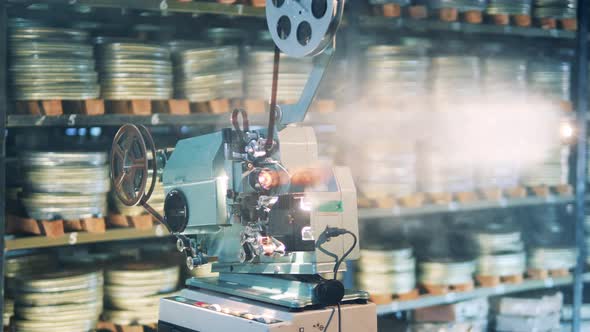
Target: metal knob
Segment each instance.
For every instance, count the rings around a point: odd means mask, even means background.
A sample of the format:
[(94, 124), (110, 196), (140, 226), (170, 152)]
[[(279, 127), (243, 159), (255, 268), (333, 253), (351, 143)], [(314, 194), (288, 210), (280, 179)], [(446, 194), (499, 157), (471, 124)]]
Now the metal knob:
[(184, 252), (187, 248), (188, 250), (188, 248), (187, 244), (186, 246), (183, 240), (179, 238), (176, 243), (176, 247), (179, 252)]
[(191, 270), (194, 269), (194, 268), (205, 264), (208, 263), (208, 259), (204, 256), (200, 254), (194, 257), (187, 257), (186, 262), (187, 267)]

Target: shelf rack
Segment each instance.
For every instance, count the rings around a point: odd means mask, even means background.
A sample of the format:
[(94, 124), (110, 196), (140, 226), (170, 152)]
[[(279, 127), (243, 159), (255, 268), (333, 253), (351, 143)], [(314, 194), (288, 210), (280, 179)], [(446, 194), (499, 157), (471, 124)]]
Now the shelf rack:
[(531, 27), (518, 27), (509, 25), (505, 26), (489, 24), (472, 24), (460, 22), (447, 22), (435, 20), (420, 20), (408, 18), (392, 18), (376, 16), (361, 16), (359, 19), (359, 24), (361, 28), (370, 29), (377, 29), (400, 30), (405, 29), (414, 32), (454, 32), (468, 34), (502, 35), (506, 36), (536, 38), (564, 39), (573, 41), (576, 37), (576, 32), (557, 29), (546, 29)]
[[(222, 15), (230, 17), (250, 17), (258, 19), (264, 17), (264, 9), (241, 5), (226, 5), (204, 1), (180, 2), (173, 0), (0, 0), (0, 46), (6, 46), (7, 6), (14, 8), (48, 7), (52, 5), (83, 14), (89, 9), (112, 9), (124, 12), (130, 11), (149, 12), (166, 16), (172, 13), (182, 13), (194, 16), (205, 15)], [(354, 20), (357, 24), (353, 28), (417, 32), (445, 32), (531, 38), (572, 41), (578, 39), (578, 59), (586, 63), (588, 20), (580, 20), (581, 33), (559, 30), (551, 30), (482, 24), (450, 23), (430, 20), (395, 19), (379, 17), (360, 16), (348, 22), (349, 28)], [(193, 125), (213, 126), (227, 121), (227, 115), (210, 115), (198, 114), (186, 116), (175, 116), (159, 114), (149, 116), (107, 115), (96, 117), (69, 115), (54, 118), (16, 115), (7, 115), (9, 109), (6, 104), (6, 66), (2, 65), (0, 69), (0, 129), (11, 128), (65, 127), (84, 126), (116, 126), (129, 122), (150, 125)], [(0, 203), (0, 248), (5, 251), (70, 245), (165, 236), (157, 227), (151, 230), (122, 229), (110, 230), (103, 234), (71, 233), (59, 238), (30, 237), (20, 238), (4, 237), (4, 206)], [(423, 296), (416, 300), (397, 302), (379, 306), (378, 313), (384, 314), (470, 299), (475, 297), (507, 294), (529, 290), (571, 285), (573, 277), (539, 280), (529, 280), (517, 285), (504, 285), (492, 288), (478, 288), (470, 292), (449, 294), (442, 296)], [(520, 200), (511, 200), (492, 202), (475, 202), (471, 204), (453, 204), (446, 206), (427, 206), (416, 209), (362, 209), (359, 216), (365, 219), (447, 212), (452, 212), (494, 208), (503, 208), (551, 203), (572, 202), (572, 197), (542, 198), (533, 197)], [(578, 98), (577, 108), (581, 116), (577, 120), (586, 119), (586, 104), (578, 102), (587, 98), (587, 84), (587, 71), (583, 70), (583, 76), (577, 78)], [(5, 141), (1, 142), (0, 150), (0, 190), (4, 190), (5, 162)], [(590, 274), (580, 274), (583, 264), (579, 264), (576, 271), (577, 279), (576, 296), (581, 297), (582, 281), (590, 282)], [(584, 202), (583, 191), (585, 180), (583, 175), (574, 181), (582, 190), (577, 192), (577, 205), (579, 213)], [(579, 234), (583, 234), (583, 216), (579, 214), (577, 222)], [(585, 169), (585, 157), (578, 158), (579, 170)], [(6, 60), (6, 47), (0, 47), (0, 60)], [(584, 137), (578, 140), (581, 151), (586, 147)], [(586, 4), (578, 6), (580, 13), (586, 14)], [(315, 123), (322, 118), (313, 115), (310, 121)], [(578, 248), (584, 248), (583, 240), (578, 238)], [(577, 298), (576, 305), (578, 311), (581, 298)], [(4, 266), (0, 259), (0, 275)], [(0, 290), (4, 288), (0, 277)], [(0, 308), (3, 300), (0, 296)], [(579, 314), (577, 319), (579, 331)]]
[[(7, 128), (25, 128), (48, 127), (82, 127), (105, 126), (118, 126), (128, 123), (140, 124), (150, 126), (164, 126), (169, 125), (178, 126), (182, 125), (191, 126), (220, 126), (227, 127), (231, 126), (230, 117), (230, 113), (220, 114), (211, 114), (201, 113), (185, 115), (176, 115), (160, 113), (149, 115), (108, 114), (92, 116), (75, 114), (69, 114), (57, 116), (31, 115), (7, 115)], [(339, 113), (335, 112), (333, 113), (309, 113), (306, 119), (307, 122), (330, 124), (337, 117)], [(265, 125), (269, 117), (265, 114), (250, 114), (249, 119), (250, 123), (256, 125)]]
[[(478, 287), (472, 291), (464, 292), (454, 292), (443, 295), (423, 295), (414, 300), (400, 301), (395, 301), (390, 303), (377, 306), (377, 314), (380, 316), (408, 310), (412, 310), (422, 308), (446, 304), (478, 298), (510, 294), (533, 290), (555, 288), (553, 287), (570, 286), (573, 282), (573, 276), (567, 276), (569, 277), (549, 278), (538, 280), (526, 280), (518, 284), (503, 284), (493, 287)], [(586, 282), (590, 282), (590, 273), (585, 273), (582, 279)]]
[(45, 248), (51, 247), (66, 246), (95, 243), (123, 240), (133, 240), (145, 238), (151, 238), (168, 236), (169, 234), (165, 228), (161, 225), (157, 225), (150, 230), (140, 230), (133, 228), (110, 229), (103, 233), (95, 233), (77, 232), (67, 233), (63, 236), (54, 238), (39, 236), (17, 237), (7, 237), (5, 240), (5, 251)]
[[(61, 237), (53, 238), (38, 236), (19, 237), (9, 236), (5, 237), (5, 251), (42, 248), (85, 244), (114, 241), (129, 240), (168, 236), (167, 232), (160, 224), (149, 230), (139, 230), (131, 228), (113, 229), (108, 230), (104, 233), (94, 233), (76, 232), (68, 233)], [(573, 197), (558, 197), (551, 196), (547, 197), (532, 197), (506, 200), (504, 201), (489, 201), (475, 202), (471, 204), (439, 205), (426, 206), (418, 208), (372, 209), (359, 209), (359, 219), (371, 219), (412, 216), (442, 213), (452, 213), (456, 212), (481, 210), (491, 208), (508, 208), (512, 207), (541, 205), (549, 203), (568, 203), (573, 201)]]
[[(186, 2), (175, 0), (38, 0), (34, 1), (14, 0), (8, 0), (7, 3), (11, 5), (23, 5), (27, 7), (36, 6), (56, 5), (74, 8), (81, 12), (85, 9), (109, 9), (132, 10), (167, 13), (181, 13), (197, 15), (207, 14), (240, 17), (265, 18), (265, 8), (260, 8), (239, 4), (230, 5), (213, 2), (193, 1)], [(435, 20), (420, 20), (408, 18), (391, 18), (376, 16), (365, 16), (359, 16), (358, 21), (361, 28), (383, 28), (396, 30), (405, 29), (417, 32), (458, 32), (470, 34), (477, 34), (500, 35), (539, 38), (563, 39), (574, 40), (576, 36), (576, 32), (557, 29), (546, 29), (531, 27), (504, 26), (491, 24), (472, 24), (460, 22), (446, 22)]]
[[(394, 208), (371, 208), (359, 209), (359, 219), (373, 219), (397, 217), (407, 217), (421, 215), (425, 215), (441, 213), (450, 213), (472, 211), (491, 209), (499, 209), (550, 204), (560, 204), (571, 203), (575, 200), (573, 196), (557, 196), (551, 195), (546, 197), (531, 197), (502, 199), (494, 201), (485, 200), (468, 203), (451, 202), (451, 204), (429, 205), (413, 208), (395, 206)], [(586, 200), (590, 199), (589, 195)]]
[(28, 7), (38, 5), (59, 5), (72, 7), (81, 10), (87, 8), (103, 8), (127, 10), (139, 10), (172, 13), (185, 13), (198, 15), (203, 14), (265, 18), (265, 9), (239, 4), (228, 5), (215, 2), (193, 1), (163, 0), (48, 0), (36, 1), (8, 0), (7, 3), (11, 5), (24, 5)]
[[(229, 127), (230, 123), (230, 114), (201, 114), (179, 115), (163, 114), (141, 115), (113, 114), (98, 115), (94, 116), (71, 114), (57, 116), (31, 115), (7, 115), (7, 128), (14, 128), (47, 127), (82, 127), (105, 126), (119, 126), (127, 123), (131, 123), (152, 126), (175, 125), (189, 125), (208, 126), (220, 124), (226, 122)], [(263, 116), (253, 116), (251, 120), (255, 123), (262, 121)]]

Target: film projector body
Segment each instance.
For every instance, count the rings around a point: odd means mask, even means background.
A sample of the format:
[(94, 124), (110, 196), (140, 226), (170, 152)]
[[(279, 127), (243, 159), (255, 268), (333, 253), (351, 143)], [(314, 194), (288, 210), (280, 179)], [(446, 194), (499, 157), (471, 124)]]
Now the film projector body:
[[(290, 332), (327, 331), (376, 331), (376, 309), (374, 304), (367, 303), (368, 293), (345, 289), (335, 277), (337, 271), (344, 269), (344, 260), (358, 257), (358, 222), (355, 187), (349, 170), (343, 167), (327, 168), (318, 166), (317, 143), (313, 129), (287, 125), (302, 122), (334, 52), (334, 37), (342, 16), (344, 0), (267, 0), (266, 10), (268, 26), (276, 44), (273, 87), (269, 125), (266, 130), (250, 130), (246, 112), (236, 109), (232, 114), (233, 128), (179, 141), (172, 153), (158, 152), (147, 129), (141, 126), (125, 125), (116, 134), (111, 153), (111, 177), (118, 196), (127, 205), (142, 205), (165, 225), (177, 238), (177, 248), (186, 254), (188, 266), (193, 269), (209, 262), (219, 278), (190, 278), (179, 296), (162, 299), (160, 303), (159, 331), (219, 331), (286, 331)], [(315, 56), (314, 66), (298, 104), (276, 106), (276, 91), (279, 61), (279, 49), (288, 55), (297, 57)], [(153, 191), (158, 176), (162, 177), (166, 195), (163, 217), (146, 203)], [(330, 273), (329, 279), (319, 276)]]

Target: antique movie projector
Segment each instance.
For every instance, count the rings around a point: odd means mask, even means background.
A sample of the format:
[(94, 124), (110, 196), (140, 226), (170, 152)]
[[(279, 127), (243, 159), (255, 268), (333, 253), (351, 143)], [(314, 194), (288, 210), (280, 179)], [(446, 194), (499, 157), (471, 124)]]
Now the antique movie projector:
[[(367, 302), (368, 293), (345, 289), (335, 275), (345, 267), (344, 260), (358, 257), (356, 191), (349, 169), (342, 167), (321, 167), (318, 163), (316, 138), (313, 129), (289, 125), (302, 122), (334, 52), (335, 34), (343, 14), (344, 0), (267, 0), (266, 11), (268, 27), (276, 45), (268, 130), (250, 130), (246, 111), (236, 110), (230, 115), (233, 128), (179, 141), (172, 153), (157, 152), (149, 131), (143, 126), (125, 125), (116, 133), (111, 152), (111, 177), (118, 197), (126, 205), (142, 205), (176, 236), (178, 249), (186, 254), (188, 267), (195, 268), (209, 262), (220, 277), (189, 279), (179, 296), (162, 299), (160, 305), (159, 331), (288, 331), (297, 332), (320, 331), (376, 331), (376, 305)], [(313, 69), (297, 104), (276, 106), (279, 60), (281, 51), (293, 57), (315, 56)], [(158, 176), (162, 177), (166, 195), (163, 217), (147, 204)]]

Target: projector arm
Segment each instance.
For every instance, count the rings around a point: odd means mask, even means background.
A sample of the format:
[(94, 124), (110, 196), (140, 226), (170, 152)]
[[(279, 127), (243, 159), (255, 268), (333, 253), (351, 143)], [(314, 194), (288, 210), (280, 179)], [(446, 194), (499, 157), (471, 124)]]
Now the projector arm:
[(285, 105), (278, 105), (280, 119), (278, 129), (281, 130), (290, 124), (303, 122), (308, 111), (316, 95), (323, 77), (325, 76), (326, 70), (332, 59), (335, 51), (335, 46), (333, 41), (321, 54), (315, 57), (314, 65), (306, 84), (297, 104)]

